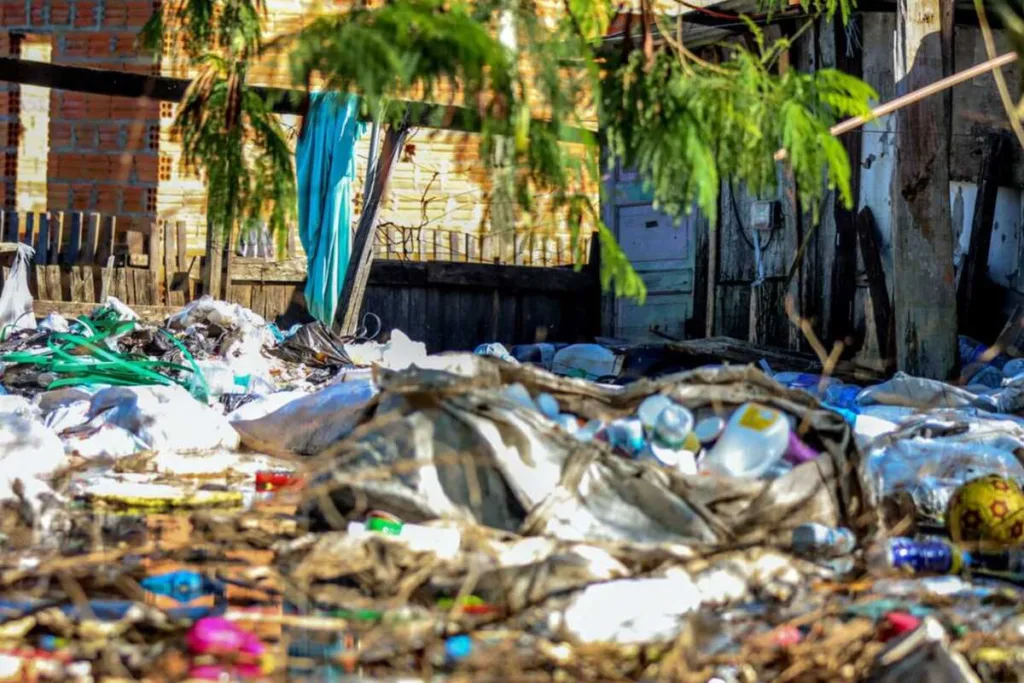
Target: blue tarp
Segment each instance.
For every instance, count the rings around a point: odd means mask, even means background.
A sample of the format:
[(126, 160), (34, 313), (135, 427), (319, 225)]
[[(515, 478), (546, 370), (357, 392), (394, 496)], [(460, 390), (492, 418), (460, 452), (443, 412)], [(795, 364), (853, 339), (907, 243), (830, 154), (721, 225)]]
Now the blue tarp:
[(350, 256), (351, 246), (350, 226), (352, 209), (352, 185), (355, 174), (355, 144), (366, 126), (358, 121), (358, 99), (354, 96), (335, 93), (313, 93), (296, 153), (299, 229), (300, 239), (307, 256), (308, 274), (305, 295), (308, 310), (318, 320), (327, 325), (332, 325)]

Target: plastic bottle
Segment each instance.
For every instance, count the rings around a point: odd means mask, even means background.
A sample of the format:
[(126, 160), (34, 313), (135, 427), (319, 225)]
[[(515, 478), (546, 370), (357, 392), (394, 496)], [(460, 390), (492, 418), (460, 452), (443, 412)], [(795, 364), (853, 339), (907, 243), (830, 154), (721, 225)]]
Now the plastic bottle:
[(648, 397), (641, 402), (637, 409), (637, 415), (646, 430), (653, 430), (660, 414), (673, 403), (668, 397), (662, 394), (655, 394)]
[(576, 437), (582, 442), (587, 443), (596, 439), (605, 433), (606, 426), (603, 421), (594, 419), (589, 421), (576, 432)]
[(969, 564), (970, 558), (969, 554), (947, 542), (936, 540), (922, 541), (901, 537), (887, 539), (870, 549), (866, 557), (869, 569), (884, 572), (908, 568), (917, 573), (931, 573), (940, 574), (957, 573), (964, 565)]
[(730, 418), (719, 440), (702, 460), (704, 467), (720, 474), (758, 478), (781, 459), (789, 444), (790, 425), (785, 416), (779, 412), (756, 403), (748, 403), (741, 406)]
[(615, 420), (609, 424), (607, 429), (608, 443), (614, 448), (621, 450), (630, 457), (635, 457), (644, 450), (646, 444), (643, 426), (639, 419), (635, 417), (628, 417)]
[(670, 403), (659, 415), (655, 422), (646, 453), (664, 466), (673, 467), (686, 474), (696, 474), (696, 453), (693, 449), (695, 437), (690, 439), (694, 419), (691, 412), (680, 406)]
[(433, 552), (443, 558), (453, 558), (458, 555), (461, 545), (461, 534), (458, 529), (425, 526), (395, 522), (382, 524), (378, 519), (370, 519), (366, 523), (350, 522), (347, 529), (348, 533), (356, 538), (375, 533), (382, 533), (396, 538), (406, 544), (411, 550)]
[(580, 432), (579, 422), (575, 415), (565, 413), (556, 415), (555, 422), (567, 432), (575, 436)]
[(794, 553), (805, 556), (812, 557), (834, 558), (851, 553), (856, 547), (856, 538), (852, 531), (844, 527), (834, 528), (815, 523), (807, 523), (794, 528), (792, 535), (792, 549)]
[(537, 395), (534, 401), (539, 411), (550, 419), (554, 420), (558, 418), (560, 411), (559, 401), (553, 396), (547, 393), (542, 393)]
[(712, 444), (718, 439), (725, 427), (725, 420), (717, 416), (712, 416), (701, 420), (694, 426), (694, 432), (701, 444), (706, 445)]
[(505, 388), (503, 392), (506, 397), (526, 408), (533, 411), (538, 411), (538, 407), (530, 395), (528, 390), (520, 383), (513, 383)]

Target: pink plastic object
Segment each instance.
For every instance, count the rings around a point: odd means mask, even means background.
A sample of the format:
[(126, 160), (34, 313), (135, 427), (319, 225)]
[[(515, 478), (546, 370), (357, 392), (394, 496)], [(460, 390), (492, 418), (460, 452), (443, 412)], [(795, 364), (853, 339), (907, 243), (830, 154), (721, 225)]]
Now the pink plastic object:
[(258, 657), (262, 656), (265, 651), (265, 647), (258, 637), (240, 628), (232, 622), (219, 617), (206, 617), (197, 621), (187, 635), (186, 640), (191, 652), (198, 654), (233, 654), (242, 653)]
[(196, 666), (190, 669), (189, 678), (199, 680), (214, 680), (218, 681), (222, 680), (226, 677), (257, 678), (264, 677), (265, 674), (258, 665), (244, 665), (240, 664), (229, 667), (218, 665), (206, 665)]
[(782, 647), (787, 647), (799, 644), (803, 639), (803, 634), (799, 629), (791, 625), (785, 625), (779, 627), (775, 630), (774, 637), (776, 644)]
[(790, 431), (787, 449), (784, 455), (784, 459), (793, 464), (798, 465), (816, 459), (820, 454), (805, 443), (792, 431)]

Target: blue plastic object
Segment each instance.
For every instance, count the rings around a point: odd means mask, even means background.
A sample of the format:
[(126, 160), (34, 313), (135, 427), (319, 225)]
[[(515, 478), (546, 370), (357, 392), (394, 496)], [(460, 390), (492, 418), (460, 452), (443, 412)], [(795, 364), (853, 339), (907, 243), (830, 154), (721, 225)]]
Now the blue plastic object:
[(310, 97), (310, 107), (305, 119), (303, 132), (298, 141), (296, 152), (299, 228), (299, 235), (308, 260), (308, 276), (305, 292), (307, 307), (312, 316), (326, 325), (332, 325), (350, 255), (350, 228), (352, 204), (352, 184), (355, 177), (355, 144), (365, 128), (358, 120), (358, 99), (354, 96), (337, 93), (313, 93)]
[(147, 591), (160, 595), (173, 598), (182, 603), (188, 603), (198, 598), (213, 595), (218, 597), (223, 595), (224, 590), (220, 584), (197, 572), (185, 570), (179, 570), (164, 574), (147, 577), (139, 583)]
[(460, 661), (469, 656), (472, 650), (472, 639), (467, 635), (458, 635), (448, 638), (445, 644), (445, 652), (446, 658), (450, 661)]

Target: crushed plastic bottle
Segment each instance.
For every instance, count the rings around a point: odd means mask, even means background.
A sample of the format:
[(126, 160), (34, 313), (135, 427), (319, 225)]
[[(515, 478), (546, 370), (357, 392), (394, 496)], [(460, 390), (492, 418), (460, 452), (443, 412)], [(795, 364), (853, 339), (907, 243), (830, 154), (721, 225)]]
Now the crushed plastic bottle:
[(635, 417), (628, 417), (615, 420), (609, 424), (607, 429), (608, 443), (614, 448), (622, 450), (628, 457), (635, 457), (645, 449), (646, 443), (643, 426), (639, 419)]
[(794, 553), (808, 557), (834, 558), (849, 554), (856, 548), (856, 538), (852, 531), (844, 527), (833, 528), (817, 523), (807, 523), (796, 527), (792, 533), (792, 549)]
[(669, 404), (659, 414), (655, 422), (653, 432), (648, 443), (648, 453), (657, 461), (663, 465), (677, 468), (685, 474), (696, 474), (696, 454), (692, 449), (692, 443), (687, 444), (694, 422), (693, 415), (687, 409), (675, 404)]
[(870, 570), (882, 573), (909, 569), (916, 573), (931, 573), (938, 574), (957, 573), (964, 565), (964, 551), (947, 542), (938, 540), (919, 541), (909, 538), (897, 537), (884, 540), (871, 548), (866, 555), (867, 564)]

